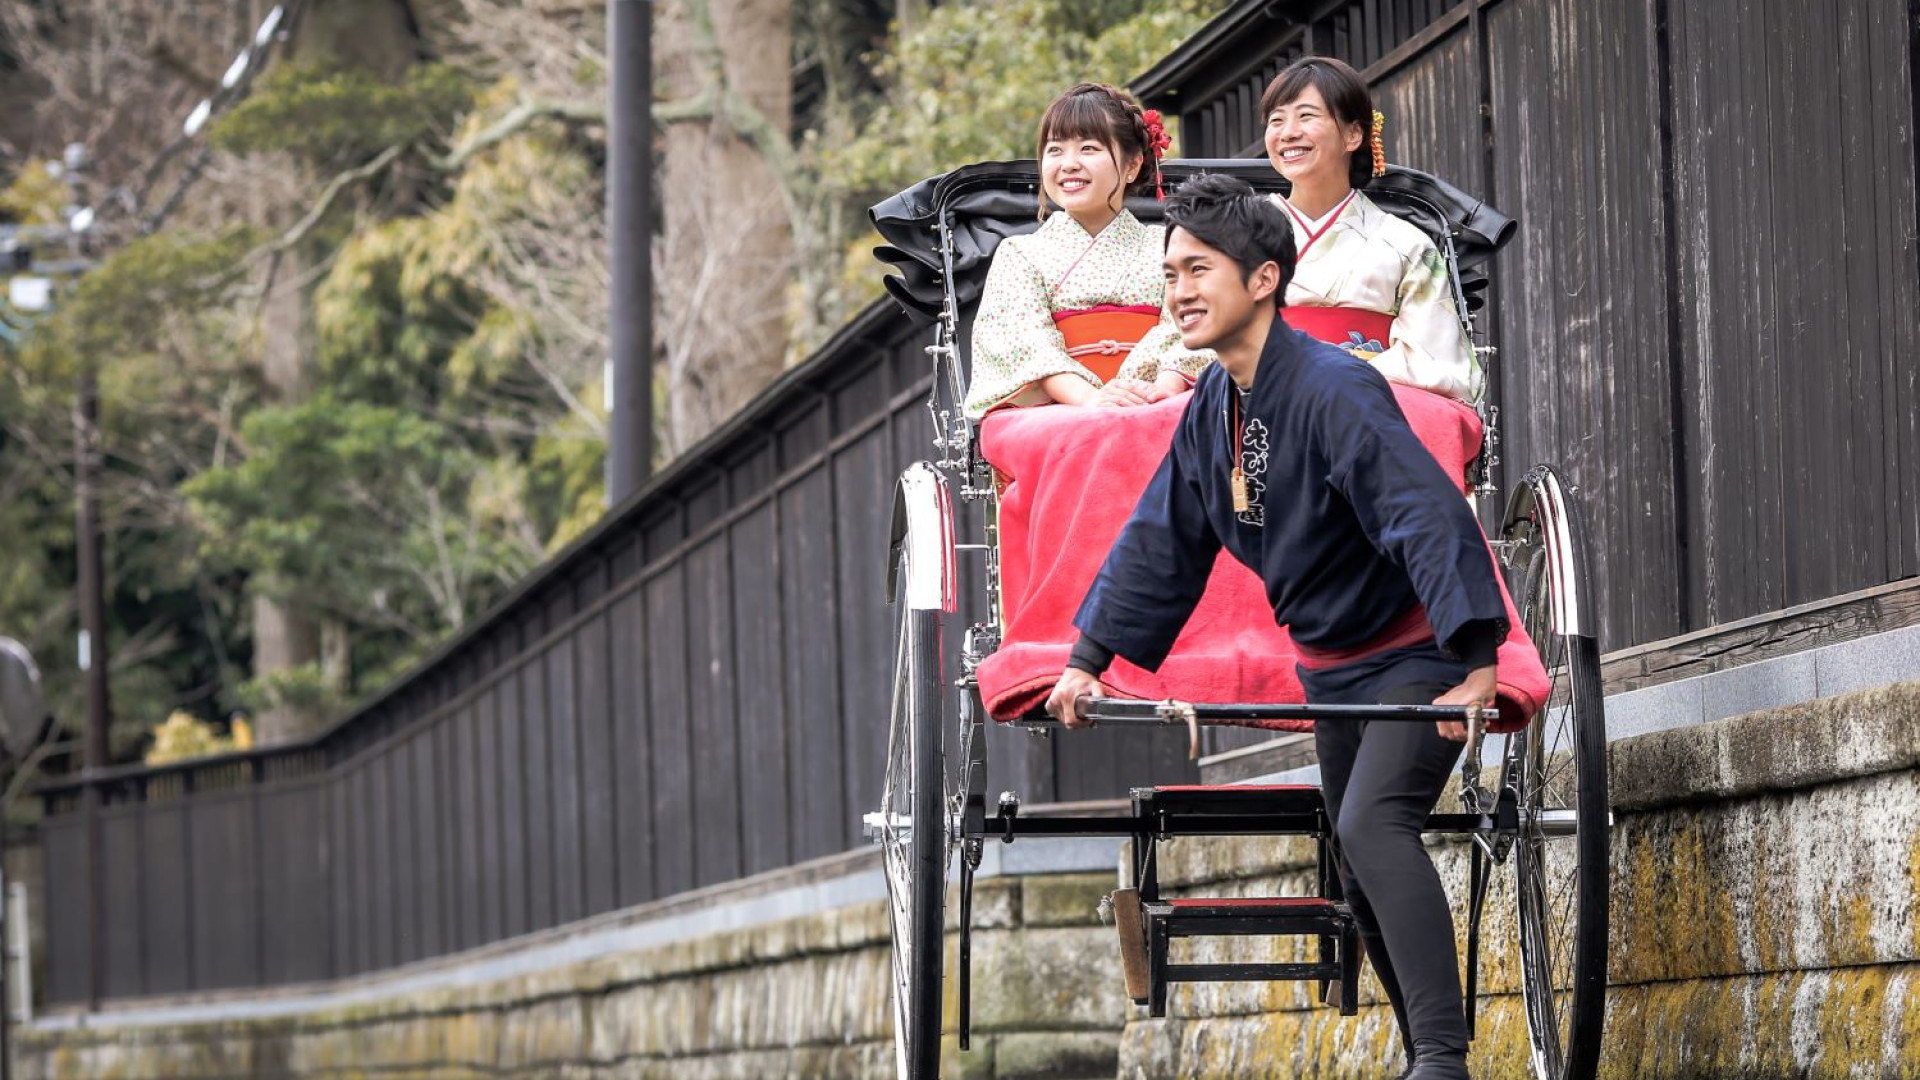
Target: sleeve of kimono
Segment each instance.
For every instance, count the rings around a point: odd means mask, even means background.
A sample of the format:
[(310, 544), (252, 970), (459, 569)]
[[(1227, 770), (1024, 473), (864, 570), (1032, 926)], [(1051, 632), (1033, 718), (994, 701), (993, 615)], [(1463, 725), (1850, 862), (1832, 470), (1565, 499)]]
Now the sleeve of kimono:
[(1381, 373), (1394, 382), (1417, 387), (1471, 404), (1480, 391), (1477, 363), (1463, 334), (1444, 262), (1430, 241), (1414, 252), (1397, 290), (1398, 307), (1391, 327), (1389, 348), (1369, 360)]
[(1160, 322), (1135, 346), (1119, 373), (1123, 377), (1151, 380), (1164, 371), (1174, 371), (1186, 377), (1190, 385), (1218, 356), (1212, 349), (1190, 350), (1185, 347), (1169, 312), (1163, 309)]
[(1166, 657), (1202, 595), (1222, 544), (1208, 518), (1201, 490), (1195, 480), (1193, 456), (1199, 446), (1191, 434), (1197, 409), (1188, 410), (1164, 459), (1142, 495), (1074, 618), (1074, 624), (1084, 635), (1139, 666), (1154, 671)]
[(1364, 369), (1355, 369), (1359, 377), (1336, 391), (1321, 438), (1326, 440), (1332, 484), (1346, 498), (1374, 546), (1407, 572), (1443, 650), (1457, 657), (1477, 650), (1472, 646), (1491, 629), (1500, 638), (1506, 635), (1506, 609), (1484, 536), (1470, 506), (1406, 424), (1386, 383)]
[(1041, 404), (1051, 400), (1036, 383), (1052, 375), (1066, 373), (1078, 374), (1096, 387), (1101, 384), (1091, 371), (1067, 355), (1063, 339), (1052, 318), (1045, 281), (1032, 263), (1011, 240), (1002, 243), (992, 259), (974, 324), (967, 414), (976, 419), (997, 406)]

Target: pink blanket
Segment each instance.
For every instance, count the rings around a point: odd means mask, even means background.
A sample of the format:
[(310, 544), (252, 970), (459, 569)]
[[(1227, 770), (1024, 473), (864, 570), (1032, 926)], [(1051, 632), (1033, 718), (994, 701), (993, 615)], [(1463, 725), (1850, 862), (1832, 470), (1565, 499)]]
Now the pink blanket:
[[(1000, 504), (1003, 645), (983, 662), (978, 673), (985, 706), (996, 719), (1011, 720), (1040, 707), (1060, 675), (1077, 632), (1071, 621), (1108, 551), (1162, 458), (1190, 394), (1151, 407), (1094, 409), (1057, 406), (1000, 410), (983, 421), (982, 451), (1004, 480)], [(1218, 560), (1202, 600), (1158, 673), (1117, 660), (1103, 681), (1115, 696), (1209, 702), (1300, 702), (1304, 697), (1294, 669), (1296, 653), (1285, 631), (1275, 624), (1258, 577), (1224, 552)], [(1394, 387), (1413, 429), (1465, 492), (1464, 470), (1478, 449), (1482, 426), (1470, 409), (1435, 394)], [(1502, 727), (1517, 727), (1534, 713), (1549, 684), (1507, 601), (1515, 632), (1500, 649)], [(1269, 721), (1257, 727), (1296, 727)]]

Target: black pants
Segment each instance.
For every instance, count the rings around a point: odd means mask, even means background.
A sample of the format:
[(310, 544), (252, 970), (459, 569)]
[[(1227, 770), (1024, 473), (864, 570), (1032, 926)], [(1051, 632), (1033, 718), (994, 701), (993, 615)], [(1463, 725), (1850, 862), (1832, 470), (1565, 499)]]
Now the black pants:
[[(1416, 1041), (1438, 1048), (1465, 1050), (1468, 1042), (1451, 911), (1437, 872), (1421, 841), (1422, 829), (1463, 747), (1440, 736), (1432, 723), (1323, 721), (1314, 725), (1323, 792), (1338, 844), (1341, 878), (1369, 959), (1392, 1005), (1410, 1056)], [(1376, 694), (1347, 692), (1337, 695), (1352, 702), (1369, 700), (1385, 704), (1427, 704), (1457, 684), (1401, 668), (1401, 676), (1426, 677), (1421, 681), (1396, 683), (1392, 669), (1375, 675)]]

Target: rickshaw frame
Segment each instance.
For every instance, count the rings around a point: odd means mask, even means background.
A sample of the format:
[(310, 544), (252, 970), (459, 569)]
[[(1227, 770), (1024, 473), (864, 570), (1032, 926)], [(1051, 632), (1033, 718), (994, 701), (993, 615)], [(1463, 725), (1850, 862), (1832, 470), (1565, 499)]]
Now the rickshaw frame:
[[(876, 224), (895, 214), (882, 257), (909, 270), (888, 286), (911, 314), (935, 298), (932, 386), (927, 400), (938, 458), (908, 467), (896, 487), (887, 595), (901, 611), (886, 782), (881, 808), (865, 819), (886, 852), (893, 944), (897, 1061), (901, 1078), (929, 1080), (939, 1073), (941, 976), (947, 867), (959, 855), (958, 1048), (971, 1044), (971, 889), (987, 839), (1114, 836), (1131, 841), (1131, 867), (1148, 925), (1149, 1014), (1166, 1015), (1168, 982), (1295, 978), (1319, 981), (1321, 998), (1350, 1016), (1357, 1008), (1358, 958), (1333, 865), (1338, 853), (1316, 788), (1134, 788), (1128, 814), (1025, 814), (1011, 791), (988, 808), (984, 713), (975, 673), (1000, 642), (997, 488), (979, 449), (978, 426), (965, 416), (964, 291), (969, 271), (981, 272), (993, 240), (963, 236), (955, 206), (983, 193), (996, 228), (997, 197), (1038, 191), (1033, 163), (985, 163), (933, 179), (875, 208)], [(1340, 718), (1404, 722), (1465, 721), (1471, 732), (1459, 769), (1461, 810), (1431, 815), (1425, 831), (1471, 837), (1465, 992), (1470, 1030), (1475, 1022), (1481, 920), (1494, 865), (1515, 862), (1521, 977), (1534, 1075), (1542, 1080), (1589, 1080), (1597, 1068), (1606, 981), (1608, 828), (1603, 707), (1583, 530), (1571, 490), (1542, 464), (1518, 480), (1493, 545), (1511, 593), (1556, 683), (1548, 704), (1524, 731), (1504, 740), (1497, 783), (1483, 784), (1484, 716), (1475, 708), (1098, 701), (1085, 714), (1105, 726), (1181, 724), (1197, 750), (1198, 726), (1205, 722)], [(1316, 897), (1256, 909), (1160, 898), (1157, 845), (1171, 836), (1308, 835), (1317, 841)], [(1374, 200), (1428, 232), (1443, 256), (1465, 337), (1486, 360), (1494, 350), (1478, 343), (1459, 241), (1475, 240), (1478, 264), (1512, 236), (1511, 222), (1432, 177), (1398, 168)], [(1167, 957), (1172, 936), (1309, 934), (1321, 940), (1318, 964), (1174, 964)], [(957, 607), (957, 556), (980, 554), (987, 580), (986, 617), (967, 627), (958, 650), (958, 677), (946, 679), (940, 621)], [(1571, 942), (1562, 950), (1548, 922), (1550, 841), (1573, 840)], [(1480, 401), (1484, 440), (1467, 478), (1477, 496), (1491, 496), (1498, 453), (1498, 409)], [(1166, 162), (1170, 183), (1204, 172), (1230, 172), (1272, 190), (1280, 184), (1263, 161)], [(951, 475), (962, 500), (982, 504), (985, 517), (979, 542), (955, 542)], [(1572, 771), (1571, 805), (1545, 805), (1556, 764)], [(911, 251), (915, 237), (897, 223), (917, 216), (931, 232), (931, 246)], [(1059, 726), (1042, 714), (1011, 722), (1041, 734)], [(1565, 748), (1548, 747), (1548, 728), (1567, 734)], [(946, 723), (948, 696), (959, 724)]]

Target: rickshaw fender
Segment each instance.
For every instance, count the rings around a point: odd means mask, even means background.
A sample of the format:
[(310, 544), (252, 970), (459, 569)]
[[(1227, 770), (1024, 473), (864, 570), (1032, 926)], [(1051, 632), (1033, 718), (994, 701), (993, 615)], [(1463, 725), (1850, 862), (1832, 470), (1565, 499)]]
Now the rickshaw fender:
[(949, 482), (927, 462), (916, 462), (902, 473), (895, 487), (891, 520), (887, 586), (888, 603), (903, 599), (911, 609), (955, 611), (957, 590)]

